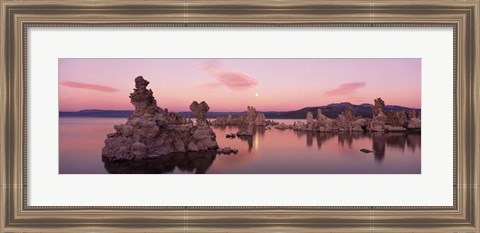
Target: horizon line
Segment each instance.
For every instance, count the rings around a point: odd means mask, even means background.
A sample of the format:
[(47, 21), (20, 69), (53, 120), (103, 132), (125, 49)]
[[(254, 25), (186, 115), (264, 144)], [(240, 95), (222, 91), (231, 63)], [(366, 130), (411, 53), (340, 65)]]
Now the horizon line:
[[(59, 112), (72, 112), (91, 111), (134, 111), (134, 109), (117, 109), (119, 110), (111, 109), (82, 109), (78, 110), (59, 110)], [(324, 107), (330, 105), (329, 103), (328, 105), (318, 106), (310, 106), (292, 110), (258, 110), (257, 108), (257, 111), (264, 112), (285, 112), (296, 111), (301, 110), (305, 108), (313, 108)], [(241, 112), (248, 112), (248, 110), (240, 110), (236, 111), (208, 111), (211, 112), (226, 112), (230, 113)], [(398, 105), (384, 105), (387, 106), (396, 106), (411, 109), (421, 110), (421, 108), (413, 107), (409, 107)], [(187, 109), (185, 110), (171, 111), (169, 108), (169, 112), (191, 112), (191, 110)], [(352, 104), (355, 105), (362, 105), (366, 104), (374, 106), (372, 105), (374, 104), (363, 103), (361, 104)], [(334, 104), (342, 104), (340, 103), (331, 103)], [(341, 102), (344, 103), (349, 103), (347, 102)]]

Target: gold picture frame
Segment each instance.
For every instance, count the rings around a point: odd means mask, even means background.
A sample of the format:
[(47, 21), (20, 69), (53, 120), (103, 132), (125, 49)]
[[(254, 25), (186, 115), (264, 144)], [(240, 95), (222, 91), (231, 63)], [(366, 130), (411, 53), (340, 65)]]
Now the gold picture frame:
[[(0, 232), (476, 232), (480, 232), (480, 195), (479, 190), (480, 168), (480, 100), (480, 29), (480, 0), (418, 0), (396, 0), (310, 1), (306, 0), (294, 1), (248, 0), (217, 1), (209, 0), (187, 1), (182, 0), (152, 1), (148, 0), (130, 1), (118, 1), (98, 0), (94, 1), (28, 0), (24, 1), (0, 0), (0, 92), (1, 98), (0, 125)], [(26, 28), (35, 26), (50, 27), (157, 27), (213, 27), (277, 26), (300, 27), (304, 26), (333, 27), (384, 27), (388, 26), (405, 27), (454, 27), (454, 155), (454, 205), (450, 207), (353, 206), (329, 207), (271, 207), (266, 206), (236, 207), (189, 206), (171, 207), (134, 207), (130, 206), (78, 207), (34, 207), (26, 205), (27, 169), (27, 117)]]

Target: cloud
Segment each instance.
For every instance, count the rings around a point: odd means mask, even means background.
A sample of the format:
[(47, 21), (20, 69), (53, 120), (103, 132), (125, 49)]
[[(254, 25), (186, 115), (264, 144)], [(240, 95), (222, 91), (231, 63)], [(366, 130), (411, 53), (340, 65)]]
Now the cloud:
[(69, 81), (64, 80), (60, 80), (59, 83), (60, 85), (73, 88), (85, 89), (103, 92), (114, 92), (118, 91), (117, 89), (110, 87), (101, 85), (85, 83)]
[(328, 96), (336, 96), (343, 95), (341, 96), (348, 95), (354, 93), (359, 89), (367, 85), (366, 84), (365, 82), (353, 82), (351, 83), (346, 83), (342, 84), (336, 88), (326, 91), (324, 94)]
[[(203, 70), (209, 75), (217, 79), (218, 83), (223, 85), (231, 89), (236, 90), (245, 90), (258, 85), (257, 80), (245, 74), (240, 72), (230, 71), (224, 68), (219, 61), (210, 61), (203, 66)], [(209, 82), (208, 86), (212, 87), (217, 86)]]
[(217, 82), (208, 82), (210, 83), (205, 83), (200, 85), (200, 87), (207, 89), (213, 89), (218, 87), (223, 86), (223, 83)]

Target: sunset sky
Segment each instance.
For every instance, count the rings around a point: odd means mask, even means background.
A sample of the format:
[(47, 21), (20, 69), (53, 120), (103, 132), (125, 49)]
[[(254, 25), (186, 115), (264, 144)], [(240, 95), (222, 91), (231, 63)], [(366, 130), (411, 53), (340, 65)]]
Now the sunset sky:
[(309, 106), (320, 106), (332, 103), (349, 102), (356, 104), (373, 103), (374, 98), (381, 97), (387, 105), (421, 108), (421, 59), (59, 59), (59, 97), (60, 111), (75, 111), (87, 109), (126, 110), (133, 109), (129, 97), (134, 87), (134, 78), (141, 75), (148, 80), (159, 107), (167, 108), (171, 111), (189, 111), (189, 106), (192, 101), (206, 101), (210, 107), (210, 111), (245, 111), (247, 106), (254, 106), (261, 111), (275, 111), (296, 110)]

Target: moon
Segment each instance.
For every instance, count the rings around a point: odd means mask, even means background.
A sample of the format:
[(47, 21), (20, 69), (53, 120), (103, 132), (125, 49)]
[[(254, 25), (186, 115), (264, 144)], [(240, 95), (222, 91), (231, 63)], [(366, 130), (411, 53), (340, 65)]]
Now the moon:
[(254, 95), (257, 97), (260, 95), (257, 93)]

